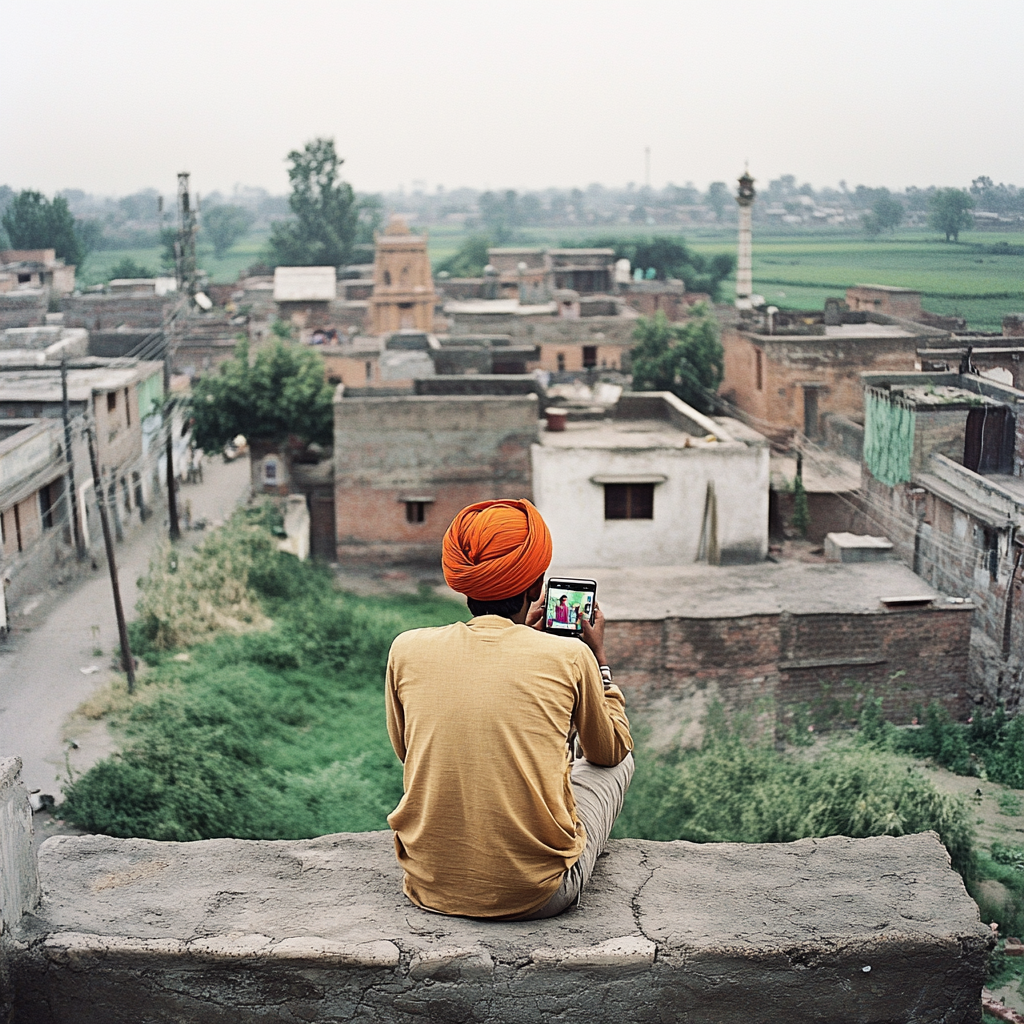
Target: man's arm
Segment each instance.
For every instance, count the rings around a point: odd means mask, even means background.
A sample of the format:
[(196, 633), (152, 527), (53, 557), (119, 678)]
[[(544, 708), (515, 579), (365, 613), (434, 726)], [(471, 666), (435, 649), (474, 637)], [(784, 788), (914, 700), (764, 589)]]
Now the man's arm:
[(400, 761), (404, 763), (406, 755), (406, 748), (404, 738), (404, 729), (405, 725), (404, 710), (397, 696), (394, 659), (394, 648), (392, 644), (387, 663), (385, 687), (386, 721), (388, 734), (394, 750)]
[(583, 640), (590, 652), (580, 652), (580, 697), (576, 712), (575, 721), (584, 755), (591, 763), (602, 766), (618, 765), (634, 747), (625, 710), (625, 700), (618, 687), (604, 681), (599, 666), (607, 665), (604, 647), (605, 616), (595, 603), (594, 622), (592, 626), (587, 617), (582, 618)]

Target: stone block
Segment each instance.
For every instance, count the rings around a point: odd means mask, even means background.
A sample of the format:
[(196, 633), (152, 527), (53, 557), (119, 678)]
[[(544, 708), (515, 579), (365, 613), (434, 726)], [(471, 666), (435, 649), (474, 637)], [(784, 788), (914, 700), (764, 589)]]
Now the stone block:
[(842, 532), (826, 534), (824, 542), (825, 561), (842, 563), (877, 561), (889, 559), (892, 555), (893, 543), (886, 538)]
[(327, 836), (307, 841), (257, 842), (224, 839), (182, 844), (94, 836), (50, 838), (40, 850), (41, 905), (23, 921), (13, 967), (16, 1024), (223, 1024), (297, 1024), (301, 1021), (422, 1022), (617, 1024), (892, 1021), (943, 1024), (980, 1020), (980, 994), (991, 937), (934, 833), (858, 840), (837, 837), (774, 845), (663, 843), (628, 840), (611, 843), (578, 907), (551, 921), (498, 923), (447, 917), (418, 910), (403, 895), (390, 832)]

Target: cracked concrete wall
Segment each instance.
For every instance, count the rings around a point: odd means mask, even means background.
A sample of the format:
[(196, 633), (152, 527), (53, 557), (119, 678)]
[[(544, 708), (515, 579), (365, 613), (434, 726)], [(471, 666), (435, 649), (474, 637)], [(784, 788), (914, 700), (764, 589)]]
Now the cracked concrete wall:
[(578, 908), (550, 921), (495, 923), (446, 917), (417, 910), (403, 896), (390, 833), (378, 832), (287, 842), (221, 840), (176, 844), (93, 836), (50, 838), (39, 852), (43, 897), (37, 912), (24, 917), (14, 969), (17, 1024), (136, 1024), (342, 1021), (399, 1024), (428, 1021), (530, 1024), (556, 1019), (567, 1024), (698, 1022), (890, 1022), (945, 1024), (980, 1020), (980, 992), (991, 937), (935, 834), (855, 840), (837, 837), (771, 845), (612, 842)]

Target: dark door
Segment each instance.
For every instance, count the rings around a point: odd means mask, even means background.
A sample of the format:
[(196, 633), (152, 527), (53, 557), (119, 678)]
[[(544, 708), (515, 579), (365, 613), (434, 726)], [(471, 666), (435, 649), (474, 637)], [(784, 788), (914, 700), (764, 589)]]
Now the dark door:
[(969, 410), (966, 424), (963, 465), (968, 469), (980, 473), (1012, 473), (1013, 434), (1014, 420), (1006, 406), (984, 406)]
[(334, 495), (327, 488), (314, 491), (309, 497), (310, 511), (310, 544), (312, 557), (319, 560), (334, 562), (337, 558)]

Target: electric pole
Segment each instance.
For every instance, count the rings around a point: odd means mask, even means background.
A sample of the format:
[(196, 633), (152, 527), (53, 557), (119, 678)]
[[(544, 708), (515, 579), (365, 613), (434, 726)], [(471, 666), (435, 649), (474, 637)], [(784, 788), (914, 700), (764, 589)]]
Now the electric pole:
[(92, 424), (88, 424), (85, 429), (93, 478), (111, 582), (122, 655), (122, 664), (127, 676), (128, 693), (133, 694), (135, 687), (135, 670), (120, 593), (113, 545), (107, 511), (106, 499), (100, 474), (96, 451), (94, 431)]
[(198, 227), (195, 212), (190, 198), (189, 187), (189, 172), (178, 173), (178, 233), (175, 246), (177, 286), (179, 293), (186, 297), (189, 305), (194, 301), (197, 290), (196, 238)]
[(70, 506), (73, 537), (78, 559), (84, 558), (84, 537), (80, 529), (77, 503), (74, 464), (72, 452), (72, 434), (70, 422), (67, 370), (67, 356), (65, 351), (61, 359), (62, 413), (64, 430), (65, 452), (65, 459), (68, 469), (68, 499)]

